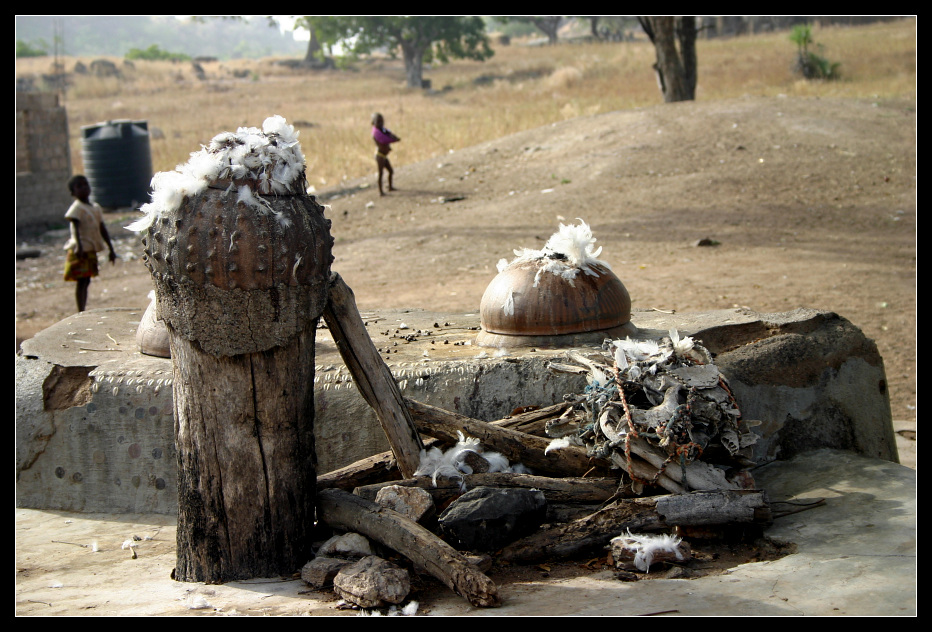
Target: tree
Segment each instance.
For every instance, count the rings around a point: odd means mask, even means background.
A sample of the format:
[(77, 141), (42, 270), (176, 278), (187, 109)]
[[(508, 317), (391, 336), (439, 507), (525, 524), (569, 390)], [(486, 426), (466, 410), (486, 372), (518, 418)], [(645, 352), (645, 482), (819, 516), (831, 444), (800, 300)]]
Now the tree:
[(632, 18), (629, 16), (577, 16), (581, 19), (588, 20), (590, 27), (590, 33), (593, 39), (601, 41), (624, 41), (626, 31)]
[(423, 64), (435, 60), (445, 63), (451, 58), (467, 58), (481, 61), (493, 56), (485, 30), (484, 23), (480, 17), (413, 16), (304, 16), (301, 23), (304, 28), (315, 29), (319, 41), (331, 45), (340, 42), (343, 47), (353, 53), (365, 54), (381, 48), (387, 48), (392, 55), (399, 47), (402, 51), (408, 87), (422, 88)]
[(697, 33), (695, 16), (637, 16), (641, 26), (655, 47), (657, 62), (653, 65), (665, 102), (694, 100), (697, 78), (697, 61), (695, 45)]
[(192, 59), (184, 53), (174, 53), (163, 50), (156, 44), (152, 44), (147, 49), (132, 48), (126, 53), (125, 58), (131, 60), (146, 60), (155, 61), (159, 60), (178, 61), (186, 61)]
[(550, 45), (556, 44), (558, 40), (558, 31), (564, 22), (564, 16), (503, 16), (498, 19), (504, 24), (510, 22), (519, 22), (531, 24), (546, 35)]
[(17, 39), (15, 43), (15, 57), (18, 58), (37, 57), (48, 56), (48, 46), (41, 40), (37, 43), (24, 42), (24, 41)]
[(809, 46), (815, 45), (811, 31), (811, 27), (807, 24), (793, 26), (789, 39), (797, 45), (797, 55), (793, 70), (807, 79), (838, 79), (840, 63), (833, 63), (821, 56), (809, 50)]
[(308, 31), (310, 36), (304, 62), (309, 65), (316, 65), (327, 61), (327, 56), (323, 49), (323, 45), (327, 44), (331, 45), (340, 39), (342, 26), (338, 18), (331, 16), (304, 16), (297, 19), (295, 23), (295, 28), (302, 28)]

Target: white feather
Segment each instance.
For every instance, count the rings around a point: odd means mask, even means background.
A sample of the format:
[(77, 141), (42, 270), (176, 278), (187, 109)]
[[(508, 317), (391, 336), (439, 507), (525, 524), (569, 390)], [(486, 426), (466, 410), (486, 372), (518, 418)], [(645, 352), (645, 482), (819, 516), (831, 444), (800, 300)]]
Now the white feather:
[(436, 447), (421, 451), (419, 466), (413, 475), (418, 476), (431, 476), (436, 487), (437, 478), (442, 477), (463, 481), (464, 475), (472, 474), (472, 469), (463, 461), (467, 452), (474, 452), (481, 455), (490, 464), (489, 472), (519, 472), (530, 473), (522, 464), (509, 465), (508, 458), (497, 452), (485, 452), (479, 444), (479, 439), (465, 437), (462, 432), (458, 430), (459, 442), (445, 452)]
[(490, 464), (489, 472), (510, 472), (511, 468), (508, 459), (503, 455), (497, 452), (486, 452), (482, 455)]
[(674, 351), (677, 355), (682, 356), (692, 350), (695, 344), (694, 341), (691, 337), (687, 337), (680, 339), (678, 331), (672, 328), (669, 332), (670, 337), (673, 344)]
[(256, 196), (247, 195), (240, 186), (238, 200), (260, 211), (271, 207), (259, 194), (283, 194), (293, 191), (295, 186), (302, 183), (306, 162), (298, 141), (299, 133), (278, 114), (266, 119), (262, 129), (241, 127), (235, 132), (222, 132), (214, 137), (207, 146), (191, 154), (188, 162), (177, 166), (175, 171), (156, 173), (151, 182), (151, 201), (140, 208), (145, 215), (126, 227), (136, 233), (146, 230), (159, 218), (178, 210), (184, 199), (203, 192), (211, 182), (221, 179), (252, 179), (258, 181)]
[(508, 295), (503, 305), (503, 309), (505, 314), (509, 316), (514, 315), (515, 306), (513, 292), (512, 290), (509, 290)]
[(545, 449), (544, 454), (548, 454), (552, 450), (560, 449), (568, 447), (571, 445), (569, 439), (565, 437), (552, 440)]
[(665, 534), (661, 535), (633, 535), (629, 529), (626, 534), (612, 539), (610, 543), (619, 545), (628, 550), (635, 552), (634, 565), (643, 572), (648, 572), (654, 556), (659, 552), (667, 552), (674, 553), (678, 561), (683, 559), (679, 546), (682, 540), (680, 537)]
[(597, 265), (609, 269), (608, 263), (597, 258), (602, 251), (602, 247), (594, 248), (595, 241), (590, 228), (581, 218), (579, 225), (565, 225), (561, 223), (559, 230), (550, 237), (543, 248), (539, 250), (527, 249), (514, 249), (515, 259), (509, 264), (503, 259), (498, 262), (497, 267), (499, 272), (512, 265), (534, 262), (539, 266), (534, 283), (534, 287), (538, 286), (542, 272), (549, 272), (566, 280), (571, 286), (575, 287), (574, 281), (580, 271), (593, 277), (599, 274), (593, 267)]
[(579, 219), (580, 225), (568, 225), (560, 224), (560, 229), (546, 242), (545, 249), (561, 254), (567, 257), (571, 265), (584, 270), (589, 274), (596, 275), (588, 266), (598, 264), (608, 267), (604, 262), (597, 259), (602, 250), (600, 246), (597, 250), (594, 246), (596, 240), (593, 236), (590, 228), (583, 220)]

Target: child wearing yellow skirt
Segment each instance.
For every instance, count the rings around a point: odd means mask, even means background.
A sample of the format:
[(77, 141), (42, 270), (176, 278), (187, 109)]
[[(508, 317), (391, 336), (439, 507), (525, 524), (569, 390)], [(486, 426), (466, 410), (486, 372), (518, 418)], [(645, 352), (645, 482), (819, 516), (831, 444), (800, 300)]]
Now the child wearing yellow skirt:
[(76, 299), (78, 311), (83, 312), (86, 307), (89, 286), (92, 278), (99, 274), (97, 252), (109, 247), (109, 261), (113, 264), (117, 258), (112, 246), (109, 234), (103, 221), (102, 209), (98, 204), (89, 202), (91, 190), (87, 177), (77, 174), (68, 181), (68, 187), (75, 200), (64, 216), (71, 223), (71, 236), (64, 247), (67, 251), (64, 275), (65, 281), (76, 281)]

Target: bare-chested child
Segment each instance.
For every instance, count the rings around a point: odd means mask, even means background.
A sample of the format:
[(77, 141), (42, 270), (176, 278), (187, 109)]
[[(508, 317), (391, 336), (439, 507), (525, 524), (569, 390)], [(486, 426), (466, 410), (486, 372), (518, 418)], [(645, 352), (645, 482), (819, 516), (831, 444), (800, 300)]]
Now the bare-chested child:
[(378, 183), (380, 195), (384, 196), (383, 183), (383, 172), (387, 171), (388, 175), (388, 191), (394, 191), (393, 182), (393, 169), (388, 157), (391, 150), (390, 144), (402, 140), (386, 128), (385, 129), (383, 116), (376, 112), (372, 117), (372, 135), (377, 148), (375, 156), (378, 168)]
[(86, 177), (82, 175), (75, 175), (68, 182), (68, 186), (75, 200), (64, 216), (71, 224), (71, 237), (64, 247), (67, 251), (64, 274), (65, 281), (76, 281), (76, 300), (78, 312), (83, 312), (86, 307), (89, 286), (92, 278), (98, 275), (97, 252), (109, 247), (109, 261), (113, 264), (117, 258), (104, 222), (100, 205), (89, 201), (91, 187)]

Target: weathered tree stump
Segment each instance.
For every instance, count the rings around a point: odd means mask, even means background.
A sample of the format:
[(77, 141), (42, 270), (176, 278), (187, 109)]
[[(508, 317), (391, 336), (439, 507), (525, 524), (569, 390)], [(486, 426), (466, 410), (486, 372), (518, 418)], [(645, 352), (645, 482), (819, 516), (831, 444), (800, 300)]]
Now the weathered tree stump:
[[(215, 181), (184, 197), (175, 208), (158, 208), (145, 230), (146, 263), (154, 280), (160, 315), (169, 329), (172, 360), (179, 489), (176, 580), (212, 583), (294, 573), (311, 557), (310, 538), (316, 515), (313, 382), (315, 329), (327, 301), (332, 241), (322, 207), (305, 193), (303, 156), (297, 151), (298, 163), (285, 164), (295, 178), (270, 192), (267, 178), (256, 176), (224, 182)], [(248, 153), (244, 164), (260, 163), (274, 177), (282, 173), (276, 160), (297, 143), (293, 129), (278, 127), (282, 134), (267, 133), (267, 146), (276, 148), (270, 162)], [(245, 140), (230, 134), (218, 136), (205, 152), (260, 146), (258, 130), (250, 129)]]

